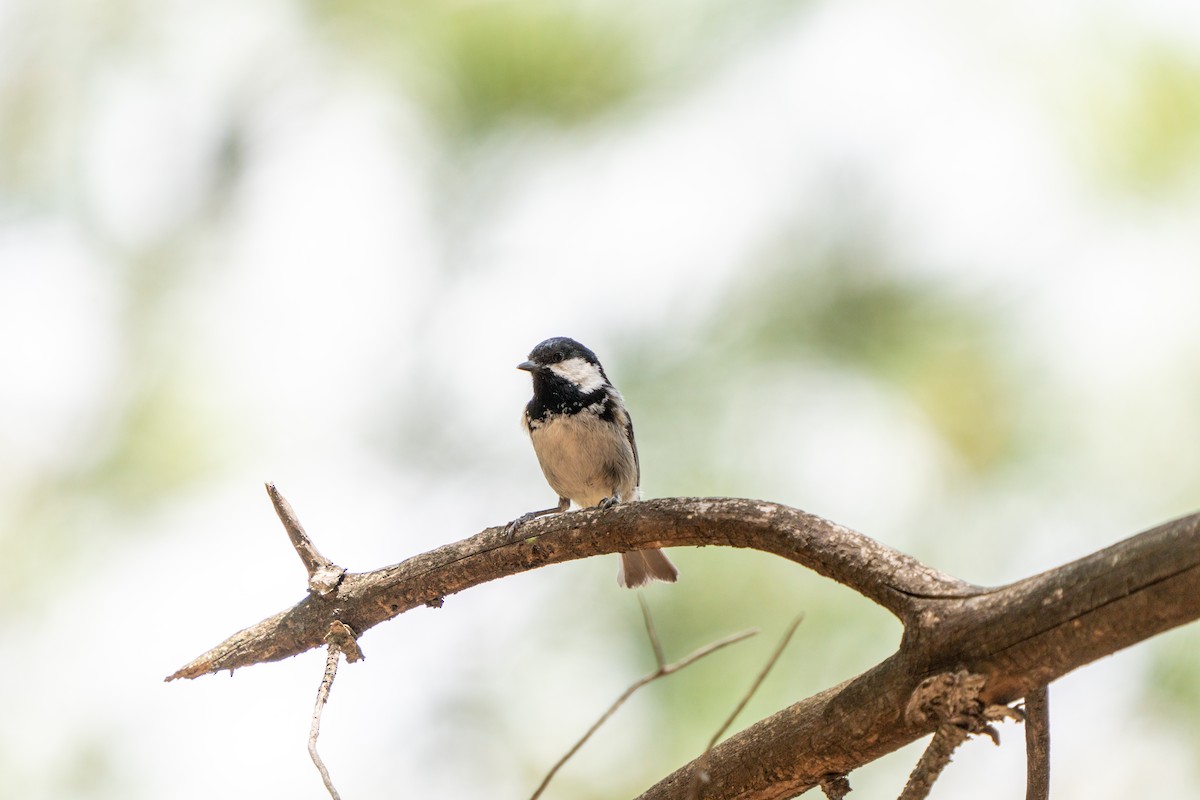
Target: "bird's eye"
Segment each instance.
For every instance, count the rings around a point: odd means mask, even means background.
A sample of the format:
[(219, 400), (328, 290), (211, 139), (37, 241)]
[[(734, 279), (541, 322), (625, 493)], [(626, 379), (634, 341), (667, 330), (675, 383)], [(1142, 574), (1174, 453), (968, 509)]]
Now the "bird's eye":
[(553, 355), (553, 360), (556, 362), (560, 362), (565, 359), (565, 354), (561, 351), (556, 351)]

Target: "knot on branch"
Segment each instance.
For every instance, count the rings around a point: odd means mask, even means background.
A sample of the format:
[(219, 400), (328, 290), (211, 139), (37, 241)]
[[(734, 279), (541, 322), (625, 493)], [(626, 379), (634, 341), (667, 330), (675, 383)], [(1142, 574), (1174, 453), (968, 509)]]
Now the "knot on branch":
[(949, 763), (953, 753), (970, 735), (987, 734), (994, 744), (999, 745), (999, 732), (989, 723), (1007, 717), (1021, 718), (1018, 712), (1004, 705), (986, 706), (979, 698), (986, 683), (986, 676), (962, 670), (934, 675), (922, 681), (912, 693), (905, 711), (905, 719), (911, 725), (925, 726), (934, 723), (936, 728), (933, 738), (909, 778), (899, 800), (923, 800), (942, 771)]
[(986, 705), (978, 698), (986, 683), (986, 677), (963, 670), (938, 674), (923, 680), (912, 693), (905, 711), (905, 719), (910, 725), (921, 726), (935, 723), (939, 729), (950, 725), (966, 735), (987, 734), (998, 746), (1000, 733), (989, 723), (1006, 718), (1022, 720), (1021, 712), (1004, 705)]
[(358, 634), (349, 626), (339, 620), (334, 620), (330, 625), (328, 631), (324, 637), (324, 641), (330, 647), (331, 651), (340, 651), (345, 657), (348, 663), (354, 663), (365, 658), (365, 657), (357, 643)]
[(821, 778), (819, 785), (828, 800), (843, 800), (852, 790), (846, 775), (844, 774), (831, 773), (826, 775)]
[(335, 594), (347, 571), (331, 562), (319, 565), (310, 575), (308, 583), (309, 591), (327, 599)]

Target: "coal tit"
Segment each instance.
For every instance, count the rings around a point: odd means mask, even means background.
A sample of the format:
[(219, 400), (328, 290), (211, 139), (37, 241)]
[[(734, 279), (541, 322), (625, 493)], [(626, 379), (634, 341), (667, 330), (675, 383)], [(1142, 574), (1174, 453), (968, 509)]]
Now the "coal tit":
[[(631, 421), (620, 394), (610, 383), (594, 352), (570, 338), (558, 337), (542, 341), (517, 368), (532, 373), (533, 395), (524, 412), (522, 423), (530, 438), (545, 478), (560, 498), (557, 507), (528, 513), (509, 524), (510, 535), (530, 519), (547, 514), (567, 512), (572, 501), (580, 507), (610, 508), (614, 504), (639, 500), (640, 464)], [(659, 548), (622, 553), (617, 583), (631, 589), (655, 580), (675, 582), (679, 571)]]

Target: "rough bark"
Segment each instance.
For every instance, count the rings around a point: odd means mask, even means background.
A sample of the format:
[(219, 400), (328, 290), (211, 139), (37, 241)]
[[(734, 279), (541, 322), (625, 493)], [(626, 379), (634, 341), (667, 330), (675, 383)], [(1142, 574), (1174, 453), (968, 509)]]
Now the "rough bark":
[[(671, 498), (556, 516), (527, 523), (519, 540), (509, 542), (499, 527), (370, 573), (347, 573), (327, 598), (313, 592), (291, 608), (238, 633), (167, 678), (188, 678), (291, 656), (322, 645), (335, 620), (360, 633), (419, 605), (440, 605), (444, 597), (490, 580), (563, 561), (640, 548), (715, 545), (753, 548), (787, 558), (851, 588), (897, 615), (905, 627), (898, 652), (860, 676), (797, 703), (727, 739), (707, 754), (705, 800), (790, 797), (850, 771), (935, 730), (938, 719), (905, 713), (915, 690), (927, 677), (964, 671), (983, 678), (980, 702), (990, 707), (1014, 702), (1084, 664), (1200, 616), (1200, 513), (1176, 520), (1058, 568), (1001, 587), (982, 588), (939, 573), (912, 558), (836, 524), (786, 506), (754, 500)], [(644, 800), (687, 797), (696, 767), (692, 761), (643, 793)]]

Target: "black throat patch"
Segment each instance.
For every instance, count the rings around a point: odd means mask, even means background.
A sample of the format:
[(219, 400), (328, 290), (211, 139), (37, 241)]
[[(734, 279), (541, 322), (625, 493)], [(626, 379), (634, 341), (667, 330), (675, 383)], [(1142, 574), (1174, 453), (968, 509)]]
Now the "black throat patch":
[(578, 386), (566, 379), (551, 372), (540, 371), (533, 373), (533, 397), (525, 409), (530, 422), (540, 422), (556, 415), (571, 415), (579, 413), (590, 406), (599, 405), (600, 418), (606, 420), (612, 419), (611, 403), (606, 385), (587, 393), (581, 391)]

